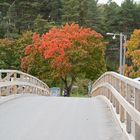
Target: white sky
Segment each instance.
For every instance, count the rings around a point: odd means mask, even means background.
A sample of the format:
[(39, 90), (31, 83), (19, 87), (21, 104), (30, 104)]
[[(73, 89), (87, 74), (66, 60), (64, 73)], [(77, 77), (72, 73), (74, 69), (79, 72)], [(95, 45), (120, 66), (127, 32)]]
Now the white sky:
[[(118, 5), (122, 5), (120, 4), (125, 0), (114, 0)], [(97, 3), (107, 3), (108, 0), (98, 0), (99, 2)], [(140, 2), (140, 0), (133, 0), (136, 2)]]

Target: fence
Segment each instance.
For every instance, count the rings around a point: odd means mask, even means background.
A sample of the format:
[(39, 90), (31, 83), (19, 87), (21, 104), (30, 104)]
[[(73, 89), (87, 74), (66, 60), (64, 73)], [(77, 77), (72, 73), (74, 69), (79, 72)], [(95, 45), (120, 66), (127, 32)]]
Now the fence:
[(140, 140), (140, 98), (140, 82), (138, 81), (134, 81), (134, 80), (114, 72), (107, 72), (104, 74), (93, 84), (91, 93), (92, 95), (93, 96), (102, 95), (106, 97), (114, 107), (116, 111), (116, 114), (118, 114), (120, 119), (121, 124), (125, 124), (125, 128), (124, 128), (128, 134), (131, 134), (135, 140)]

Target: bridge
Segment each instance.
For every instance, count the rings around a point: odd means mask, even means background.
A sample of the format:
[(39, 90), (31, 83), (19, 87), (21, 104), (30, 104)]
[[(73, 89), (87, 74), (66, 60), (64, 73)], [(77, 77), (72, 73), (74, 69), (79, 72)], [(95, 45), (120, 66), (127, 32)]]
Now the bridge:
[(140, 83), (129, 78), (118, 74), (114, 72), (106, 72), (93, 84), (92, 89), (90, 95), (91, 98), (53, 97), (50, 96), (49, 87), (44, 83), (38, 79), (28, 74), (19, 71), (13, 70), (0, 70), (0, 136), (0, 140), (140, 140)]

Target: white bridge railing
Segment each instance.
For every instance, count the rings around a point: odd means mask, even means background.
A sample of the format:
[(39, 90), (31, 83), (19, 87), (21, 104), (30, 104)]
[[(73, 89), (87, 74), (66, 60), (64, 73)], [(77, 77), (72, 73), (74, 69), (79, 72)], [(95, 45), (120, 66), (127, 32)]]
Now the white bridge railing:
[(28, 74), (24, 73), (20, 71), (14, 70), (0, 70), (0, 96), (5, 96), (13, 94), (26, 93), (30, 93), (42, 95), (46, 95), (46, 96), (50, 94), (49, 91), (49, 87), (43, 82), (35, 77), (32, 76)]
[(106, 97), (112, 104), (116, 111), (116, 114), (118, 114), (121, 124), (126, 127), (124, 127), (125, 130), (129, 136), (132, 136), (132, 139), (139, 140), (140, 140), (140, 82), (134, 80), (114, 72), (107, 72), (104, 74), (93, 84), (91, 93), (92, 95), (93, 96), (102, 95)]

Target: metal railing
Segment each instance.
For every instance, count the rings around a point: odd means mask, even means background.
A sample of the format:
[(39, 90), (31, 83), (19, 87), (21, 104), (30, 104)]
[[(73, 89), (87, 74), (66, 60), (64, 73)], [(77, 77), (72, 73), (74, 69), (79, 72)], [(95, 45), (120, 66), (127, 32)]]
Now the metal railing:
[(0, 96), (5, 96), (13, 94), (28, 93), (30, 93), (42, 95), (46, 95), (46, 96), (50, 94), (49, 91), (49, 87), (43, 82), (37, 78), (25, 73), (21, 72), (22, 71), (12, 70), (0, 70)]
[(132, 138), (132, 139), (139, 140), (140, 140), (140, 82), (138, 81), (134, 81), (134, 80), (119, 74), (114, 72), (107, 72), (104, 74), (93, 84), (91, 94), (93, 96), (102, 95), (106, 97), (110, 102), (113, 106), (115, 108), (116, 114), (118, 114), (120, 121), (125, 126), (124, 128), (127, 133), (130, 137), (131, 134)]

